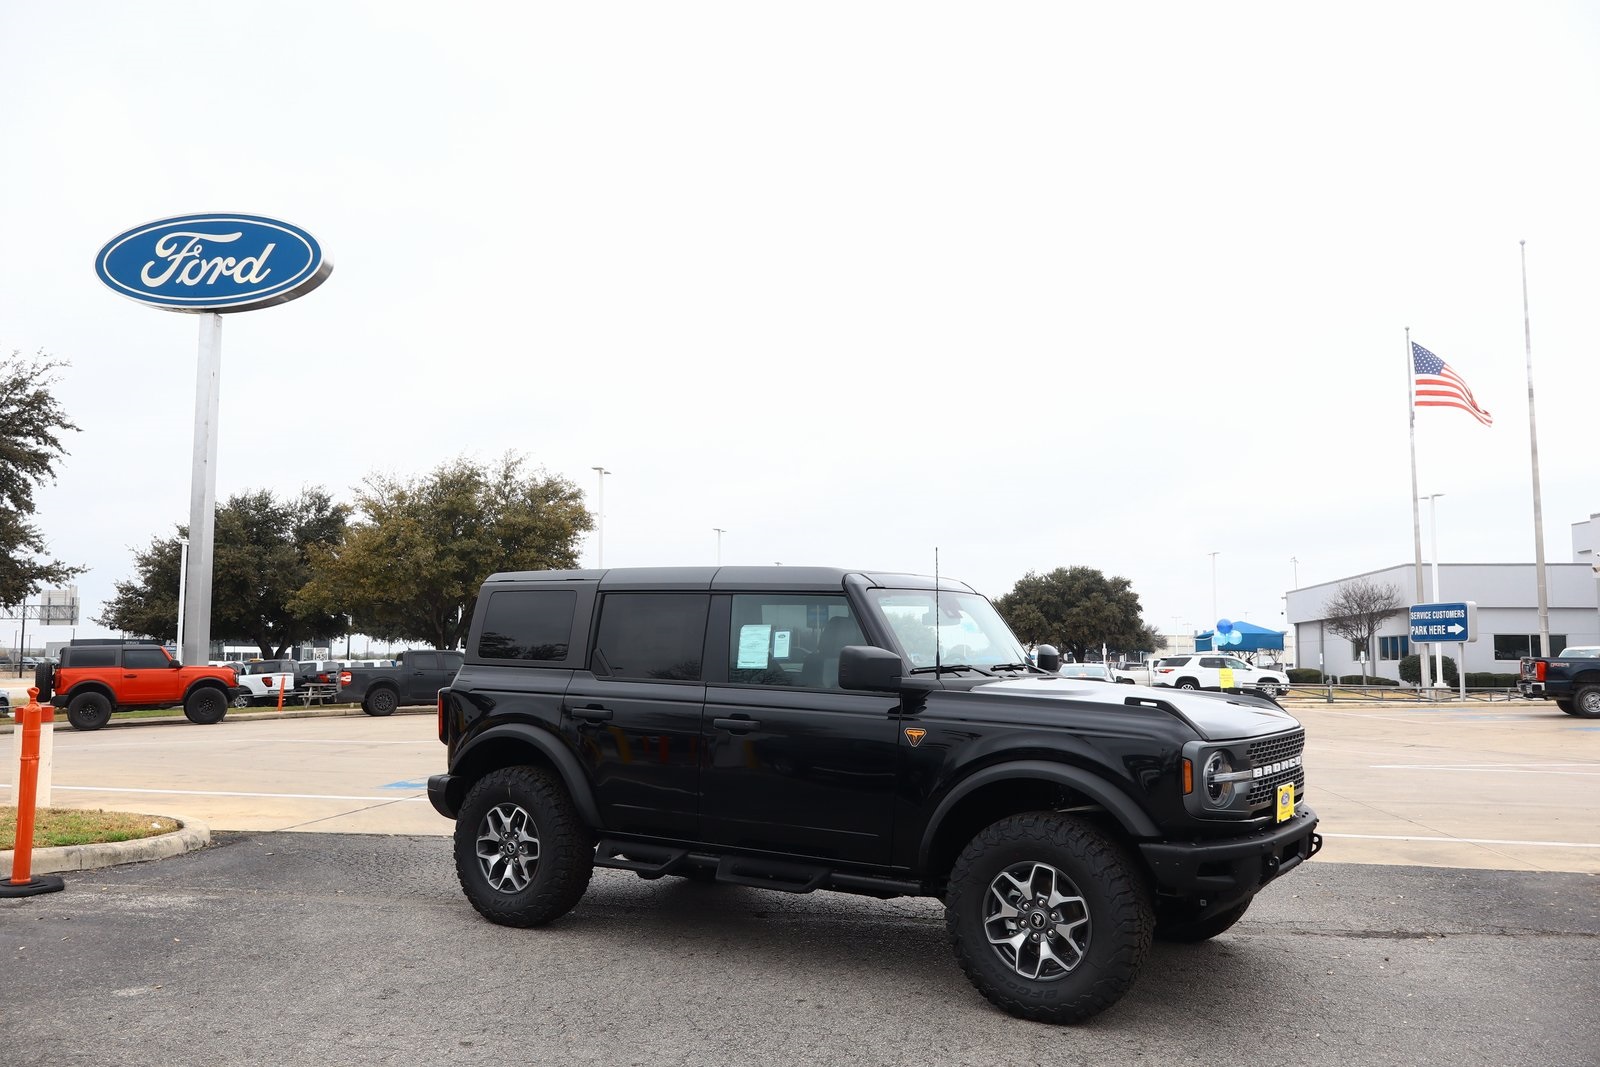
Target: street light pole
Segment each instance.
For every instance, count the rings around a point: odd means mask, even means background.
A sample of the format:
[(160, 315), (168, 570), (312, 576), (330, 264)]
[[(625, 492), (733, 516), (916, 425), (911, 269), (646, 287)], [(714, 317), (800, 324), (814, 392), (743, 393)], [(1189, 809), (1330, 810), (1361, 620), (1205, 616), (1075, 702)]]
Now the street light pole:
[(601, 466), (594, 466), (590, 468), (598, 473), (598, 487), (596, 517), (597, 533), (597, 568), (604, 569), (604, 479), (606, 475), (612, 473)]
[(1292, 556), (1290, 560), (1293, 568), (1294, 588), (1298, 590), (1298, 562), (1297, 557)]
[(1211, 559), (1212, 581), (1212, 625), (1215, 626), (1215, 623), (1218, 618), (1216, 557), (1220, 554), (1217, 550), (1209, 553)]
[(721, 547), (722, 535), (727, 531), (723, 528), (713, 528), (717, 535), (716, 550), (716, 563), (719, 567), (721, 563)]
[[(1430, 505), (1429, 513), (1430, 537), (1432, 599), (1435, 604), (1439, 602), (1439, 562), (1437, 542), (1436, 502), (1443, 492), (1419, 496), (1419, 500), (1426, 499)], [(1433, 684), (1437, 687), (1444, 687), (1443, 651), (1442, 642), (1434, 642), (1436, 669)], [(1463, 665), (1458, 663), (1458, 671), (1463, 670)]]
[(177, 611), (176, 643), (180, 661), (184, 656), (185, 606), (189, 547), (189, 538), (180, 536), (180, 578)]

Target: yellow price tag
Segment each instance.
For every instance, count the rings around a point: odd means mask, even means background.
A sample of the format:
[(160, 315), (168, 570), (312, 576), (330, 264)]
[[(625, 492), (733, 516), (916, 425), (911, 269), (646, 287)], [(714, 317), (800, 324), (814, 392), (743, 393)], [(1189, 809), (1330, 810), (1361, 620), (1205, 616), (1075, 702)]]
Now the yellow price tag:
[(1219, 688), (1226, 690), (1233, 688), (1235, 684), (1233, 669), (1228, 667), (1219, 668)]
[(1296, 803), (1295, 786), (1293, 782), (1281, 784), (1277, 789), (1276, 821), (1280, 823), (1287, 821), (1294, 816)]

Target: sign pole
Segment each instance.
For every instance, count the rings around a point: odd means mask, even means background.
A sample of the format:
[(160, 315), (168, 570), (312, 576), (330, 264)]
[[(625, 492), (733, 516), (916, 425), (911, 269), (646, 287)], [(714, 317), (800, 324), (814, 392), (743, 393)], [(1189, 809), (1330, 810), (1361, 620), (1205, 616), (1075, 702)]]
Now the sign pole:
[(182, 663), (201, 664), (209, 659), (213, 566), (219, 402), (221, 314), (204, 311), (199, 317), (199, 336), (189, 535), (192, 574), (185, 590), (183, 646), (179, 649)]

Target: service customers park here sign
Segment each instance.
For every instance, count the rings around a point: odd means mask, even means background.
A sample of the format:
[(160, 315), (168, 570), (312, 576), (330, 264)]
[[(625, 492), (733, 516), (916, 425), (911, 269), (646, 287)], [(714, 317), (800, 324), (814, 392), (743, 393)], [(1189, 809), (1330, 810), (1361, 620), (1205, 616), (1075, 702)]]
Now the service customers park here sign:
[(126, 231), (109, 241), (98, 253), (95, 268), (101, 281), (115, 292), (146, 305), (169, 311), (230, 313), (262, 308), (294, 299), (318, 287), (333, 270), (318, 241), (309, 232), (288, 223), (256, 215), (233, 213), (206, 213), (162, 219)]

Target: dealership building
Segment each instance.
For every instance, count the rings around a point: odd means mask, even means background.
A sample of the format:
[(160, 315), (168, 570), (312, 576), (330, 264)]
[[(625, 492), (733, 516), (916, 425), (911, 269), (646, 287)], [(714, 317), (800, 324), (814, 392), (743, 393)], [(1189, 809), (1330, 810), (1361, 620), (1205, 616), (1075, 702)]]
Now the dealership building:
[[(1290, 591), (1286, 598), (1286, 617), (1295, 639), (1297, 666), (1342, 675), (1361, 673), (1360, 650), (1350, 639), (1337, 636), (1328, 629), (1327, 604), (1338, 596), (1342, 585), (1358, 580), (1398, 589), (1402, 604), (1471, 602), (1476, 604), (1476, 640), (1463, 646), (1448, 643), (1443, 650), (1464, 672), (1514, 673), (1522, 656), (1540, 654), (1537, 566), (1533, 563), (1453, 564), (1438, 564), (1438, 593), (1434, 595), (1432, 567), (1424, 564), (1424, 598), (1416, 599), (1416, 565), (1405, 563)], [(1546, 564), (1546, 594), (1552, 655), (1568, 645), (1600, 645), (1600, 554), (1600, 515), (1572, 525), (1572, 562)], [(1403, 609), (1379, 627), (1375, 648), (1367, 654), (1367, 673), (1399, 679), (1399, 659), (1411, 653), (1408, 612)]]

